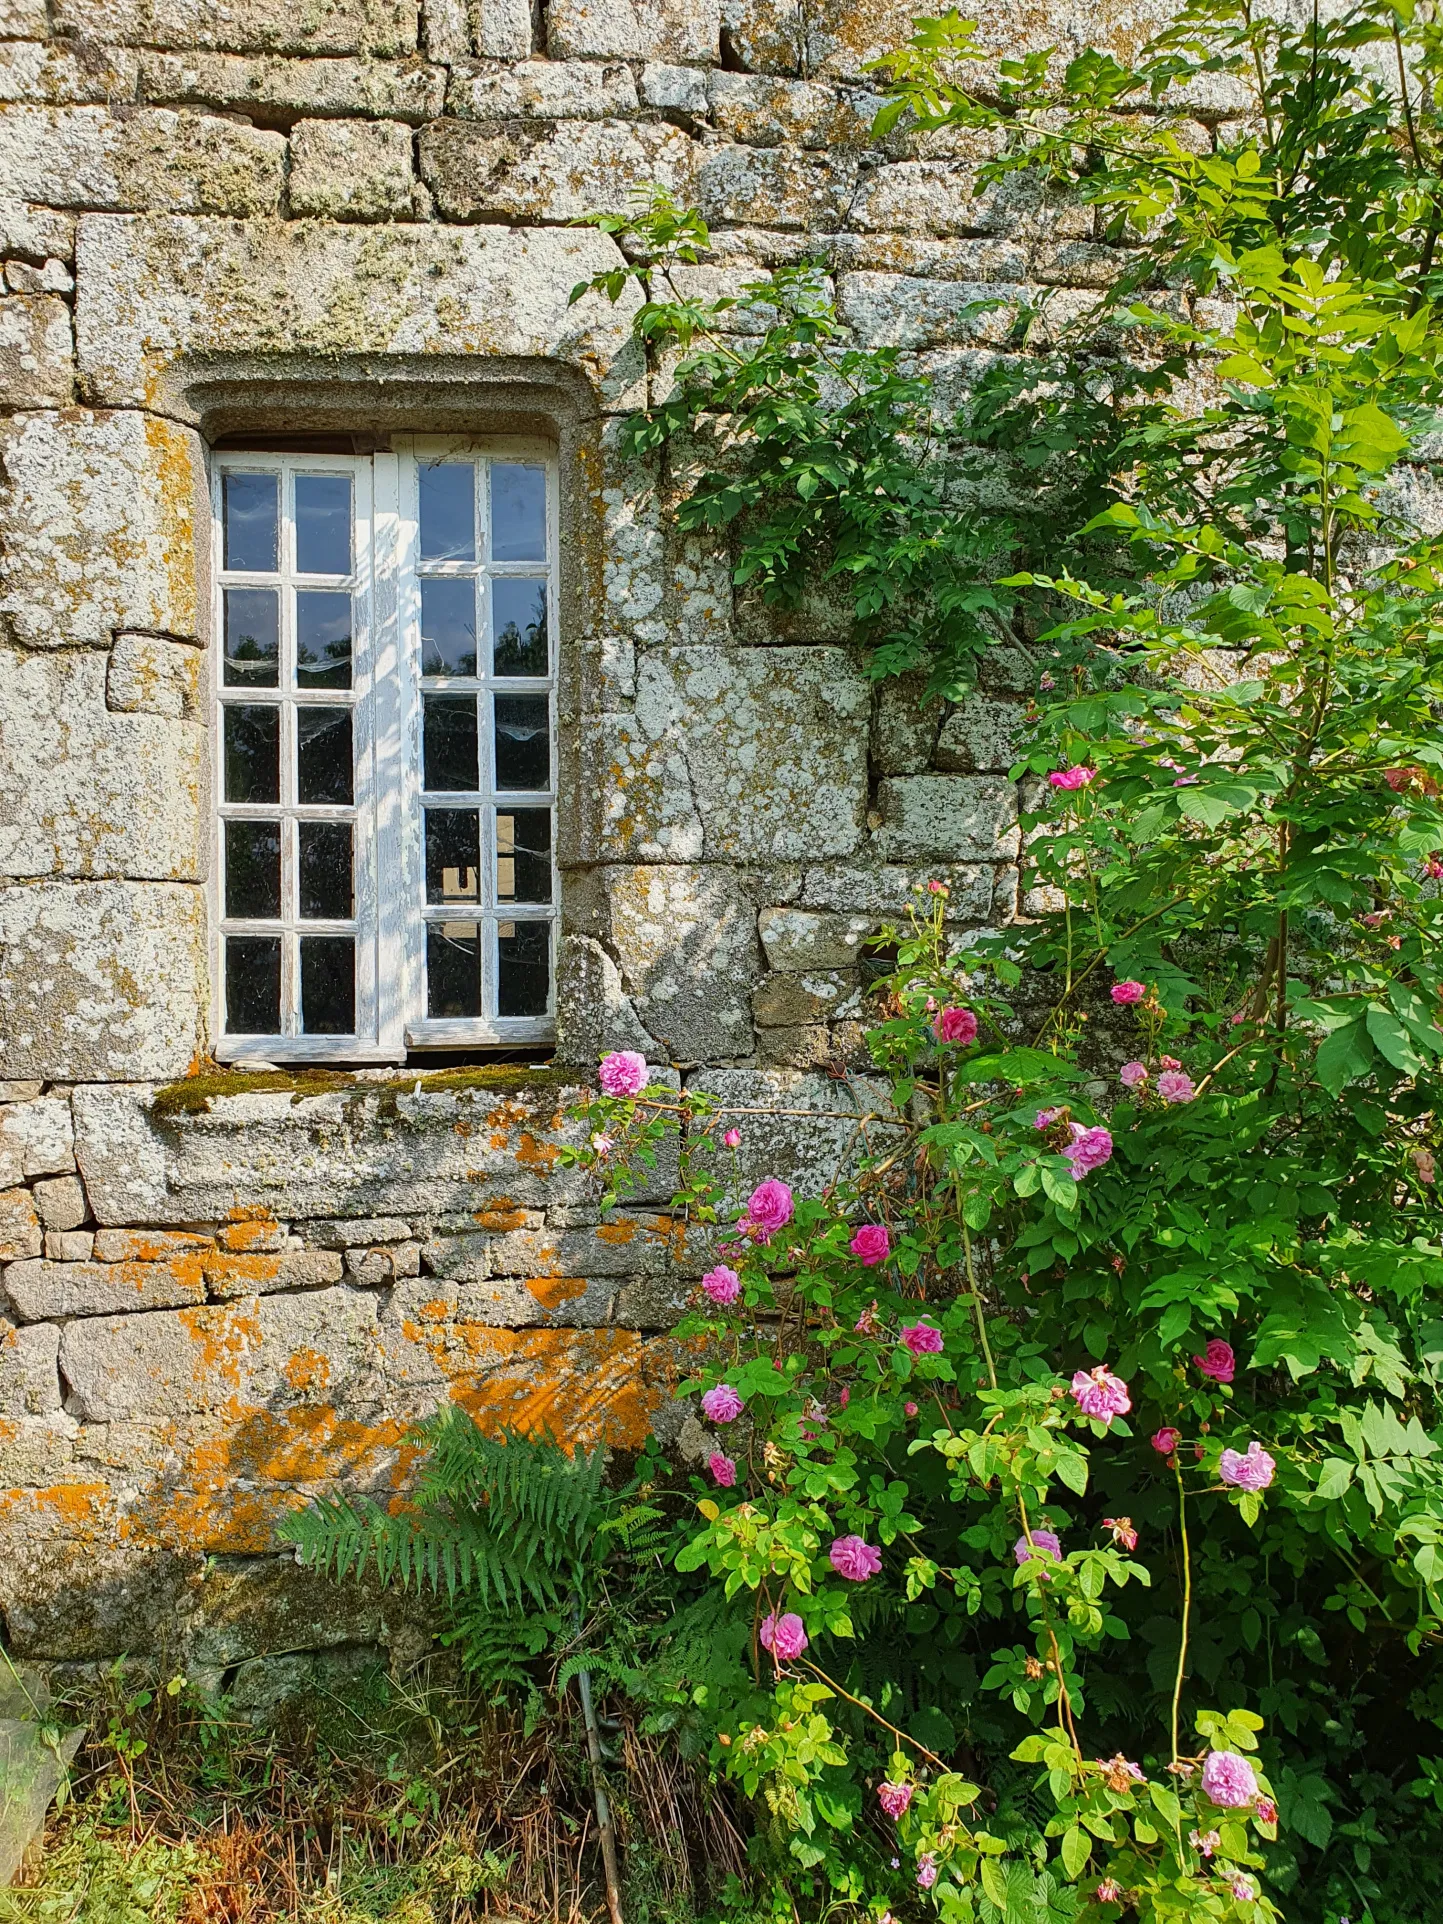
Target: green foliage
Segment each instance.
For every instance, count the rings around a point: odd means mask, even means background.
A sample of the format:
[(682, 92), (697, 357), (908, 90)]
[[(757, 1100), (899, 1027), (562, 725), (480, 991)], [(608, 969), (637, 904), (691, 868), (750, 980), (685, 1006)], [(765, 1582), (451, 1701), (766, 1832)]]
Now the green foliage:
[[(1031, 54), (979, 72), (969, 23), (927, 20), (882, 69), (894, 92), (878, 128), (968, 129), (995, 145), (978, 183), (1081, 197), (1115, 250), (1116, 280), (1039, 361), (1014, 352), (1045, 336), (1047, 312), (1019, 312), (1007, 349), (959, 404), (902, 354), (858, 347), (829, 304), (820, 270), (790, 269), (709, 310), (656, 297), (670, 264), (702, 256), (701, 222), (643, 208), (626, 229), (648, 295), (644, 339), (683, 354), (669, 399), (631, 422), (632, 446), (695, 474), (679, 515), (732, 541), (738, 581), (783, 604), (844, 590), (878, 673), (930, 661), (933, 688), (955, 694), (994, 640), (1032, 649), (1038, 676), (1015, 775), (1027, 781), (1028, 921), (959, 943), (942, 890), (902, 927), (867, 1042), (901, 1119), (777, 1234), (731, 1233), (741, 1295), (682, 1326), (716, 1357), (692, 1388), (728, 1384), (745, 1404), (736, 1426), (714, 1425), (736, 1479), (692, 1486), (701, 1522), (676, 1558), (680, 1576), (706, 1575), (744, 1640), (737, 1663), (692, 1678), (717, 1769), (755, 1800), (757, 1856), (800, 1914), (840, 1900), (894, 1916), (928, 1903), (950, 1924), (1020, 1919), (1422, 1924), (1443, 1807), (1436, 1761), (1443, 1718), (1443, 1222), (1436, 1177), (1443, 1146), (1443, 546), (1429, 502), (1442, 373), (1437, 24), (1432, 14), (1368, 3), (1332, 16), (1259, 18), (1240, 0), (1197, 0), (1136, 61)], [(705, 1162), (726, 1115), (696, 1094), (657, 1091), (590, 1110), (620, 1190), (632, 1147), (681, 1129), (690, 1159), (678, 1209), (704, 1224), (735, 1214), (724, 1162)], [(1202, 1769), (1220, 1750), (1250, 1761), (1259, 1795), (1213, 1804)], [(835, 1567), (830, 1546), (857, 1535), (877, 1553), (875, 1576)], [(1201, 137), (1195, 103), (1213, 88), (1246, 109)], [(785, 1661), (766, 1651), (779, 1615), (795, 1616), (808, 1644)], [(938, 1009), (975, 1015), (977, 1033), (939, 1040)], [(875, 1803), (881, 1777), (912, 1790), (895, 1821)], [(851, 1239), (887, 1227), (882, 1261)]]

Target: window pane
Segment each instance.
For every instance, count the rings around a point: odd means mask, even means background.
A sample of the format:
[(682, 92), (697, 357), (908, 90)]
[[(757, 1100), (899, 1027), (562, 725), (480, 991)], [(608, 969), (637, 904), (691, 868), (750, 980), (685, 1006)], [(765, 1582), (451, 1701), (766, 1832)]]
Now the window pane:
[(474, 695), (425, 697), (423, 731), (424, 786), (431, 791), (475, 791), (479, 784), (478, 728), (476, 699)]
[(315, 936), (300, 939), (301, 1009), (303, 1031), (308, 1034), (353, 1034), (355, 1026), (355, 961), (353, 937)]
[(475, 923), (447, 922), (427, 925), (427, 1014), (433, 1018), (474, 1018), (482, 1014), (480, 930)]
[(351, 804), (353, 797), (353, 764), (351, 710), (347, 707), (310, 707), (298, 705), (295, 711), (297, 738), (297, 797), (300, 804)]
[(348, 475), (298, 475), (295, 480), (296, 568), (302, 574), (350, 575), (351, 569), (351, 481)]
[(281, 864), (279, 823), (230, 821), (225, 824), (225, 914), (230, 918), (278, 919), (281, 913)]
[(502, 922), (497, 926), (498, 982), (498, 1015), (503, 1016), (544, 1016), (548, 1008), (550, 968), (550, 924), (546, 922)]
[(530, 561), (546, 559), (546, 479), (544, 467), (493, 463), (491, 469), (492, 560), (497, 561)]
[(347, 688), (351, 687), (352, 607), (350, 594), (330, 591), (300, 591), (296, 598), (296, 675), (301, 687), (326, 688)]
[(498, 695), (494, 698), (496, 782), (498, 790), (547, 790), (550, 784), (549, 699), (543, 694), (533, 695)]
[(493, 665), (496, 676), (545, 676), (548, 671), (548, 650), (545, 583), (541, 581), (500, 577), (492, 580)]
[(475, 561), (475, 505), (474, 468), (469, 464), (452, 463), (422, 466), (419, 471), (419, 540), (421, 561)]
[(549, 810), (499, 811), (496, 817), (497, 901), (542, 904), (551, 902), (551, 816)]
[(222, 481), (224, 567), (229, 570), (275, 573), (277, 568), (278, 478), (275, 474), (226, 472)]
[(226, 685), (247, 684), (271, 688), (278, 685), (279, 628), (279, 595), (277, 589), (225, 589), (224, 594), (224, 681)]
[(475, 675), (477, 659), (475, 604), (475, 584), (473, 579), (434, 578), (421, 580), (422, 674), (427, 675)]
[(275, 705), (226, 705), (224, 712), (225, 800), (247, 804), (279, 801), (279, 709)]
[(425, 813), (426, 900), (431, 904), (464, 903), (474, 905), (478, 902), (480, 854), (479, 816), (476, 810), (428, 809)]
[(281, 937), (228, 936), (225, 941), (225, 970), (226, 1030), (228, 1034), (276, 1035), (280, 1029), (280, 989)]
[(354, 912), (353, 863), (353, 831), (350, 823), (302, 822), (298, 824), (299, 858), (299, 915), (304, 919), (349, 919)]

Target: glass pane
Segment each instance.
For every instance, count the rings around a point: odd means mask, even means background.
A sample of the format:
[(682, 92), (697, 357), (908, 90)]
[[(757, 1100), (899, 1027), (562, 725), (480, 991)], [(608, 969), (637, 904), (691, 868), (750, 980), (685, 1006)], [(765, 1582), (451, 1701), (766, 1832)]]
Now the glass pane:
[(477, 660), (475, 604), (475, 583), (473, 579), (432, 578), (421, 581), (422, 674), (427, 675), (475, 675)]
[(548, 669), (548, 650), (545, 582), (533, 580), (498, 577), (492, 580), (493, 663), (496, 676), (546, 676)]
[(427, 926), (427, 1014), (434, 1018), (475, 1018), (482, 1013), (480, 931), (475, 923), (446, 922)]
[(497, 695), (494, 699), (496, 782), (497, 790), (547, 790), (550, 782), (549, 698), (544, 694), (531, 695)]
[(226, 472), (222, 484), (224, 547), (224, 567), (229, 570), (275, 573), (277, 568), (278, 478), (275, 474)]
[(297, 736), (297, 798), (301, 804), (337, 803), (350, 804), (353, 798), (353, 762), (351, 710), (347, 707), (311, 707), (299, 705), (295, 709)]
[(303, 574), (350, 575), (351, 569), (351, 477), (343, 475), (299, 475), (295, 477), (296, 570)]
[(426, 898), (429, 904), (466, 903), (474, 906), (478, 902), (480, 853), (479, 816), (476, 810), (428, 809), (425, 813)]
[(548, 1008), (550, 969), (550, 922), (501, 922), (497, 927), (498, 983), (498, 1015), (503, 1016), (545, 1016)]
[(226, 1034), (276, 1035), (280, 1029), (281, 937), (228, 936), (225, 941), (225, 966)]
[(230, 918), (278, 919), (281, 913), (281, 864), (279, 823), (271, 822), (228, 821), (225, 825), (225, 914)]
[(478, 727), (476, 699), (474, 695), (452, 696), (425, 696), (423, 730), (424, 786), (431, 791), (475, 791), (479, 785)]
[(552, 900), (551, 833), (551, 815), (549, 810), (518, 810), (497, 813), (496, 819), (497, 881), (497, 901), (537, 904), (548, 903)]
[(474, 467), (470, 464), (449, 463), (421, 467), (419, 471), (419, 540), (421, 561), (475, 561), (475, 506)]
[(300, 939), (301, 1008), (302, 1028), (306, 1034), (353, 1034), (355, 1027), (355, 959), (353, 938), (346, 936), (313, 936)]
[(278, 686), (279, 626), (279, 592), (275, 589), (225, 589), (224, 594), (224, 684), (270, 687)]
[(352, 630), (352, 602), (348, 593), (329, 591), (300, 591), (296, 598), (296, 675), (301, 687), (326, 688), (349, 688), (351, 684)]
[(279, 801), (279, 707), (272, 705), (225, 705), (224, 728), (225, 800), (247, 804)]
[(546, 495), (544, 467), (491, 463), (492, 560), (497, 561), (529, 561), (546, 559)]
[(353, 864), (353, 831), (350, 823), (302, 822), (298, 824), (299, 860), (299, 916), (304, 919), (349, 919), (354, 911)]

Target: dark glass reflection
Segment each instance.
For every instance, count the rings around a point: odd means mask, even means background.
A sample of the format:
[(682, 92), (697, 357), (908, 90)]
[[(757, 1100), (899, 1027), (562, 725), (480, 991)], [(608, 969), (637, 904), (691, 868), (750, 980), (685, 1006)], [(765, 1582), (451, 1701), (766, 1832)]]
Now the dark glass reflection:
[(272, 705), (227, 704), (224, 709), (224, 797), (229, 802), (252, 803), (278, 802), (280, 794), (279, 765), (279, 707)]
[(297, 735), (297, 797), (300, 804), (351, 804), (353, 797), (353, 762), (351, 710), (347, 707), (314, 707), (298, 705), (295, 710)]
[(444, 463), (419, 468), (419, 545), (421, 561), (475, 561), (475, 472), (472, 464)]
[(227, 821), (224, 826), (225, 848), (225, 913), (227, 917), (245, 919), (273, 919), (281, 915), (281, 873), (280, 824), (274, 822)]
[(280, 1013), (281, 937), (228, 936), (225, 940), (225, 967), (226, 1033), (232, 1035), (254, 1034), (273, 1035), (280, 1033)]
[(327, 474), (295, 476), (296, 570), (303, 574), (348, 575), (351, 571), (351, 476)]
[(550, 752), (548, 700), (545, 694), (531, 695), (497, 695), (494, 699), (496, 779), (497, 790), (547, 790), (550, 783)]
[(225, 589), (223, 594), (224, 614), (224, 683), (229, 686), (246, 684), (270, 688), (278, 685), (279, 634), (279, 592), (275, 588)]
[(499, 676), (545, 676), (548, 671), (548, 648), (546, 602), (546, 587), (543, 581), (500, 577), (492, 579), (493, 672)]
[(427, 1014), (433, 1018), (476, 1018), (482, 1013), (480, 931), (476, 923), (444, 922), (427, 926)]
[(479, 785), (478, 728), (476, 696), (472, 695), (440, 695), (424, 697), (423, 742), (423, 784), (427, 790), (473, 792)]
[(501, 922), (497, 928), (498, 984), (498, 1015), (505, 1017), (536, 1017), (546, 1015), (548, 1007), (550, 974), (550, 924), (546, 922)]
[(477, 662), (475, 583), (471, 578), (422, 578), (421, 589), (422, 674), (427, 675), (475, 675)]
[(465, 903), (475, 905), (479, 900), (480, 835), (478, 811), (474, 810), (446, 809), (426, 809), (425, 814), (425, 844), (426, 900), (433, 904)]
[(296, 676), (302, 688), (350, 688), (352, 679), (352, 602), (348, 592), (301, 590), (296, 596)]
[(355, 1028), (355, 946), (350, 936), (307, 936), (300, 939), (301, 1027), (306, 1034), (352, 1034)]
[(274, 573), (277, 569), (278, 475), (227, 471), (222, 479), (223, 565), (228, 570)]
[(498, 811), (496, 818), (497, 899), (501, 902), (542, 904), (551, 902), (552, 871), (551, 862), (551, 815), (549, 810)]
[(312, 822), (303, 821), (298, 824), (299, 868), (299, 916), (304, 919), (348, 919), (354, 914), (353, 858), (353, 831), (350, 823)]
[(546, 479), (543, 467), (494, 462), (491, 466), (492, 561), (537, 561), (546, 559)]

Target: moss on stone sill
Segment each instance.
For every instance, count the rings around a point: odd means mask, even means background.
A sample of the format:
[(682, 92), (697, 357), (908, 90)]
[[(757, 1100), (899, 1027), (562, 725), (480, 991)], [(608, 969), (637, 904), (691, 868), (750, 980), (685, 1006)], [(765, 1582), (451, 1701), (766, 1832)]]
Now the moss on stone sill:
[(247, 1071), (216, 1068), (158, 1088), (149, 1104), (151, 1116), (159, 1122), (208, 1112), (213, 1098), (259, 1093), (290, 1093), (294, 1102), (333, 1091), (380, 1095), (393, 1108), (398, 1095), (412, 1091), (465, 1093), (473, 1090), (516, 1092), (573, 1086), (581, 1079), (576, 1071), (491, 1064), (423, 1072), (399, 1069), (393, 1077), (360, 1079), (351, 1073), (319, 1067)]

